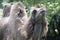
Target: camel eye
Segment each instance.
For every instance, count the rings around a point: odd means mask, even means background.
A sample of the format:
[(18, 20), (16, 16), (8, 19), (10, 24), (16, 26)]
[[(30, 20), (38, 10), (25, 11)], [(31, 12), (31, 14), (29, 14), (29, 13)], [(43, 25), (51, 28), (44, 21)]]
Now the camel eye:
[(36, 14), (38, 12), (35, 10), (33, 10), (32, 14)]
[(23, 13), (22, 9), (21, 11), (20, 9), (20, 13)]
[(24, 15), (23, 11), (21, 9), (19, 13), (18, 16), (19, 17), (23, 17)]

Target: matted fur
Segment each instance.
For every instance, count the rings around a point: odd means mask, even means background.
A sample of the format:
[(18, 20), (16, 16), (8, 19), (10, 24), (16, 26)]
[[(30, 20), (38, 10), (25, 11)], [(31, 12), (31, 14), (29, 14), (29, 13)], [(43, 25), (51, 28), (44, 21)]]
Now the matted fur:
[[(26, 40), (26, 35), (24, 33), (21, 32), (25, 32), (25, 30), (24, 31), (20, 31), (21, 28), (23, 30), (21, 27), (22, 27), (22, 25), (24, 25), (25, 22), (26, 22), (27, 19), (26, 11), (25, 8), (21, 7), (21, 3), (18, 3), (19, 2), (15, 3), (11, 6), (11, 10), (10, 10), (10, 16), (7, 17), (4, 17), (0, 20), (0, 31), (2, 32), (0, 33), (0, 38), (1, 40)], [(20, 15), (20, 13), (23, 14), (21, 17), (19, 16)], [(24, 34), (23, 36), (22, 34)], [(20, 10), (22, 10), (20, 11)], [(22, 12), (21, 12), (22, 11)], [(19, 14), (19, 15), (18, 14)], [(21, 33), (22, 33), (22, 34)]]
[(42, 36), (45, 36), (46, 35), (48, 30), (48, 26), (46, 16), (46, 9), (43, 5), (39, 4), (36, 5), (32, 7), (31, 8), (31, 16), (34, 21), (33, 29), (34, 27), (33, 34), (33, 39), (31, 40), (41, 40)]

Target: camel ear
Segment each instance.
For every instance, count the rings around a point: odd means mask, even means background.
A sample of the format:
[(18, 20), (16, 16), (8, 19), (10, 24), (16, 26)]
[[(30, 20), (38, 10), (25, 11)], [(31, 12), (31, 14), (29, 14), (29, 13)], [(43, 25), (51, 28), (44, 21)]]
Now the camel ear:
[(11, 4), (9, 3), (2, 3), (3, 8), (4, 7), (7, 6), (11, 6)]
[(7, 3), (2, 3), (3, 8)]

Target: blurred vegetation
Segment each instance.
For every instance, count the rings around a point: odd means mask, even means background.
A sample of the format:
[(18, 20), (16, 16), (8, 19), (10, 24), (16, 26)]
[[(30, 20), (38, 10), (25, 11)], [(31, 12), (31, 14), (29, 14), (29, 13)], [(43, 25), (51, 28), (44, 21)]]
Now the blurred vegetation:
[(47, 38), (45, 39), (50, 40), (60, 40), (60, 10), (56, 12), (52, 17), (49, 23), (49, 30), (47, 34)]
[[(60, 40), (60, 0), (4, 0), (2, 1), (2, 0), (0, 0), (0, 8), (2, 8), (2, 3), (7, 3), (8, 2), (9, 3), (9, 2), (15, 2), (18, 1), (18, 2), (20, 1), (23, 2), (25, 5), (26, 6), (27, 13), (29, 13), (30, 10), (30, 7), (34, 5), (40, 3), (40, 4), (44, 4), (46, 6), (47, 9), (46, 16), (47, 16), (48, 22), (49, 23), (48, 28), (50, 29), (48, 30), (47, 36), (46, 36), (46, 40)], [(0, 13), (2, 13), (2, 11)], [(29, 15), (29, 14), (28, 14)]]

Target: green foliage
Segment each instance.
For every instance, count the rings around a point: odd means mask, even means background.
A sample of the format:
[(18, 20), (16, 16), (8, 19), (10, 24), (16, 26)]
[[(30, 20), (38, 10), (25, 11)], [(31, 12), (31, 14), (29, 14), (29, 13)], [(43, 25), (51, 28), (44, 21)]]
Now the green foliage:
[(0, 0), (0, 8), (2, 8), (2, 4), (3, 0)]
[(47, 17), (49, 20), (47, 21), (50, 21), (52, 16), (58, 11), (60, 7), (59, 3), (54, 3), (48, 2), (46, 8), (47, 6)]

